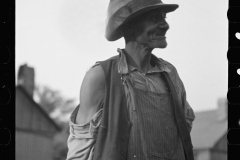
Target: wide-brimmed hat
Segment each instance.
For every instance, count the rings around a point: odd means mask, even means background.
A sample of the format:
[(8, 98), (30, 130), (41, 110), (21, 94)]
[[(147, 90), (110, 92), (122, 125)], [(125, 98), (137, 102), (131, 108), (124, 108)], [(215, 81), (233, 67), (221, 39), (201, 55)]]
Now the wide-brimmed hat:
[(119, 28), (124, 24), (125, 24), (135, 17), (145, 12), (149, 11), (153, 9), (160, 9), (167, 13), (173, 11), (178, 8), (178, 4), (165, 4), (160, 0), (110, 0), (110, 2), (108, 8), (108, 13), (106, 29), (105, 36), (108, 41), (113, 41), (117, 40), (123, 36), (122, 32)]

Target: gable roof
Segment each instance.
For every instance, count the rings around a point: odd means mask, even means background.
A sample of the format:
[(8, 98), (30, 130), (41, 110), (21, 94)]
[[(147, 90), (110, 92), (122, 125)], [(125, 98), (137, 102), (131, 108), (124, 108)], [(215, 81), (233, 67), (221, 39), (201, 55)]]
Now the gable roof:
[(216, 118), (218, 118), (218, 115), (217, 110), (210, 110), (208, 111), (196, 112), (195, 115), (196, 117), (193, 123), (193, 127), (191, 132), (191, 136), (194, 149), (203, 149), (212, 148), (217, 142), (217, 141), (227, 133), (227, 120), (223, 121), (220, 121)]
[(52, 118), (49, 117), (49, 116), (43, 108), (37, 103), (33, 100), (33, 99), (26, 91), (22, 86), (17, 86), (16, 89), (17, 90), (21, 92), (23, 96), (24, 95), (32, 104), (35, 104), (31, 107), (36, 107), (36, 108), (43, 116), (48, 122), (56, 128), (56, 130), (61, 131), (60, 125), (59, 127), (55, 122), (54, 122)]

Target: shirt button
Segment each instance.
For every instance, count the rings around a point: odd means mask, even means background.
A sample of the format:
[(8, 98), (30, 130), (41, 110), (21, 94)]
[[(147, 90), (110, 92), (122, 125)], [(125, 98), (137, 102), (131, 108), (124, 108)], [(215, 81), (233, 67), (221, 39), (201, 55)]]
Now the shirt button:
[(134, 155), (134, 159), (135, 158), (138, 156)]

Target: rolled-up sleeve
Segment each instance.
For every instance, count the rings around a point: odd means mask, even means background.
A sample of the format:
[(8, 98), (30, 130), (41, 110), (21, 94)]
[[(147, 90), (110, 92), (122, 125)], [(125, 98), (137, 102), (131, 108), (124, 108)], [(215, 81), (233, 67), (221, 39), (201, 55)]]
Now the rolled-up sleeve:
[(101, 121), (102, 113), (102, 109), (101, 109), (92, 117), (90, 121), (85, 124), (78, 124), (74, 123), (76, 118), (77, 112), (79, 107), (76, 107), (74, 111), (73, 111), (71, 115), (69, 124), (70, 128), (69, 132), (70, 132), (67, 143), (68, 147), (68, 151), (67, 158), (66, 160), (92, 160), (92, 157), (98, 131), (99, 126)]

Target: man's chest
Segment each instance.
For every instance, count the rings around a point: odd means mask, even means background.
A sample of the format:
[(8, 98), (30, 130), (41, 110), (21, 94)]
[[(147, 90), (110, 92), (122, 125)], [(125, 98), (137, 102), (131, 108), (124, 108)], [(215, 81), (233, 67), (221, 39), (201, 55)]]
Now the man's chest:
[(164, 78), (161, 74), (161, 72), (146, 74), (140, 73), (142, 72), (134, 71), (136, 72), (132, 72), (129, 74), (129, 78), (132, 86), (135, 88), (156, 93), (169, 93), (170, 91)]

